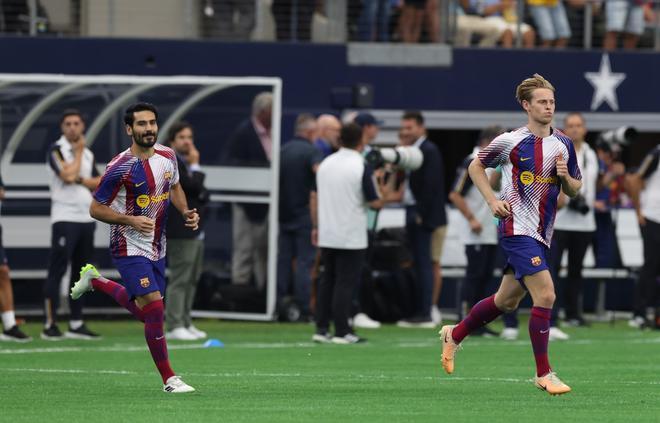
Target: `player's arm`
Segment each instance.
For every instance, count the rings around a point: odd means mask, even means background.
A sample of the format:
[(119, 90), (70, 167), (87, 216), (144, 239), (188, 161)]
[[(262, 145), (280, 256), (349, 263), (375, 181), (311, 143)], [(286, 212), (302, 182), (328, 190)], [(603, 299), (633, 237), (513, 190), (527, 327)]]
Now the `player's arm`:
[(557, 176), (559, 177), (562, 189), (562, 190), (568, 197), (573, 198), (577, 195), (582, 186), (581, 180), (575, 178), (570, 175), (567, 162), (563, 158), (560, 154), (556, 159)]
[(95, 199), (93, 199), (90, 208), (90, 216), (99, 221), (110, 224), (130, 226), (132, 227), (141, 233), (147, 235), (151, 234), (154, 230), (155, 225), (153, 220), (145, 216), (133, 216), (117, 212), (108, 206), (102, 204)]
[(495, 217), (500, 218), (507, 217), (511, 211), (510, 205), (505, 201), (499, 200), (491, 187), (490, 181), (486, 173), (486, 167), (478, 157), (475, 157), (470, 164), (468, 168), (469, 175), (473, 182), (484, 198)]
[(196, 209), (188, 209), (187, 199), (180, 183), (177, 183), (170, 188), (170, 199), (175, 207), (182, 215), (185, 221), (185, 226), (197, 231), (199, 223), (199, 216)]

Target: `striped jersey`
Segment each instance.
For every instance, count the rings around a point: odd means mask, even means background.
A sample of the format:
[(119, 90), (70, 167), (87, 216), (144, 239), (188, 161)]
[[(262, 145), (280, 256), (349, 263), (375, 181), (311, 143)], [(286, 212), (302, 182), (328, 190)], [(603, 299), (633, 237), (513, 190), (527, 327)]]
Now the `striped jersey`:
[(143, 235), (131, 226), (111, 224), (110, 243), (111, 252), (114, 257), (142, 256), (154, 261), (165, 257), (166, 251), (165, 229), (171, 187), (179, 182), (179, 177), (176, 156), (173, 150), (156, 143), (154, 154), (148, 159), (140, 159), (134, 156), (129, 148), (115, 157), (108, 165), (99, 185), (93, 195), (95, 200), (119, 213), (135, 216), (147, 216), (155, 221), (154, 233)]
[(485, 167), (502, 167), (502, 180), (500, 198), (511, 205), (511, 215), (499, 220), (498, 229), (500, 237), (523, 235), (530, 236), (549, 247), (552, 238), (553, 226), (557, 208), (557, 200), (560, 190), (560, 183), (556, 169), (556, 159), (560, 154), (567, 163), (569, 176), (581, 180), (581, 175), (572, 141), (559, 130), (551, 128), (551, 135), (544, 138), (537, 137), (526, 126), (501, 135), (496, 138), (477, 155)]

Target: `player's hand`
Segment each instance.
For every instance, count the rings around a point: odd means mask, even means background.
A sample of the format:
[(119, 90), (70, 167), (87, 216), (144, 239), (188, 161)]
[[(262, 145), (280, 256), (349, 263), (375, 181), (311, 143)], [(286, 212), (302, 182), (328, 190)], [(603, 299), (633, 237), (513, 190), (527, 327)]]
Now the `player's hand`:
[(149, 217), (143, 216), (134, 216), (131, 226), (139, 232), (144, 235), (149, 235), (154, 232), (155, 226), (155, 221)]
[(200, 218), (198, 214), (196, 209), (192, 209), (190, 210), (186, 210), (183, 212), (183, 216), (185, 221), (185, 226), (190, 228), (194, 231), (198, 229), (199, 228), (199, 224)]
[(560, 178), (564, 179), (569, 176), (567, 164), (564, 160), (562, 155), (558, 155), (556, 158), (556, 164), (557, 176)]
[(469, 221), (469, 224), (472, 232), (478, 235), (482, 232), (482, 226), (480, 222), (473, 216)]
[(504, 218), (509, 216), (511, 212), (511, 208), (508, 202), (500, 200), (496, 200), (488, 204), (494, 217), (499, 218)]

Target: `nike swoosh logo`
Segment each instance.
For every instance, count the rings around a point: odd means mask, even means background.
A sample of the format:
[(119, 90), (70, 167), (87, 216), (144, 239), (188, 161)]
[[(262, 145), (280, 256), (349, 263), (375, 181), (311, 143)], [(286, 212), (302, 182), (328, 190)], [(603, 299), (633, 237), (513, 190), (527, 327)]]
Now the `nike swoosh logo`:
[(523, 162), (528, 160), (532, 158), (531, 157), (527, 157), (525, 158), (520, 158), (520, 161)]
[(134, 185), (136, 188), (139, 187), (145, 183), (147, 181), (143, 181), (139, 183), (137, 183)]
[(157, 337), (154, 339), (159, 340), (160, 340), (164, 338), (166, 336), (162, 335), (164, 336)]
[(544, 334), (549, 332), (549, 329), (544, 331), (542, 330), (539, 332), (542, 334)]

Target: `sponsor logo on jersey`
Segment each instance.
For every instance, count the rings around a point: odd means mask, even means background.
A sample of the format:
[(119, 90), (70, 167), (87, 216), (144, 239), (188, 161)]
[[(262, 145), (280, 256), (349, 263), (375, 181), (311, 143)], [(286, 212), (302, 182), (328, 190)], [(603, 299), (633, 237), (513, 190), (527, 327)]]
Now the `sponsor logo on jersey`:
[(529, 185), (535, 182), (542, 184), (557, 184), (559, 179), (555, 176), (544, 177), (540, 175), (535, 175), (530, 171), (525, 171), (520, 174), (520, 181), (525, 185)]
[(164, 174), (164, 179), (166, 180), (170, 180), (172, 177), (172, 172), (168, 171), (167, 170)]
[(145, 277), (140, 279), (140, 285), (144, 288), (146, 288), (150, 286), (150, 282), (148, 277)]
[(541, 265), (542, 261), (540, 257), (538, 256), (536, 256), (531, 258), (531, 263), (533, 266), (537, 266)]
[(169, 197), (169, 192), (166, 192), (159, 195), (152, 195), (150, 196), (145, 194), (139, 195), (136, 199), (136, 204), (141, 208), (146, 208), (149, 204), (153, 203), (157, 203), (162, 201), (166, 201)]

